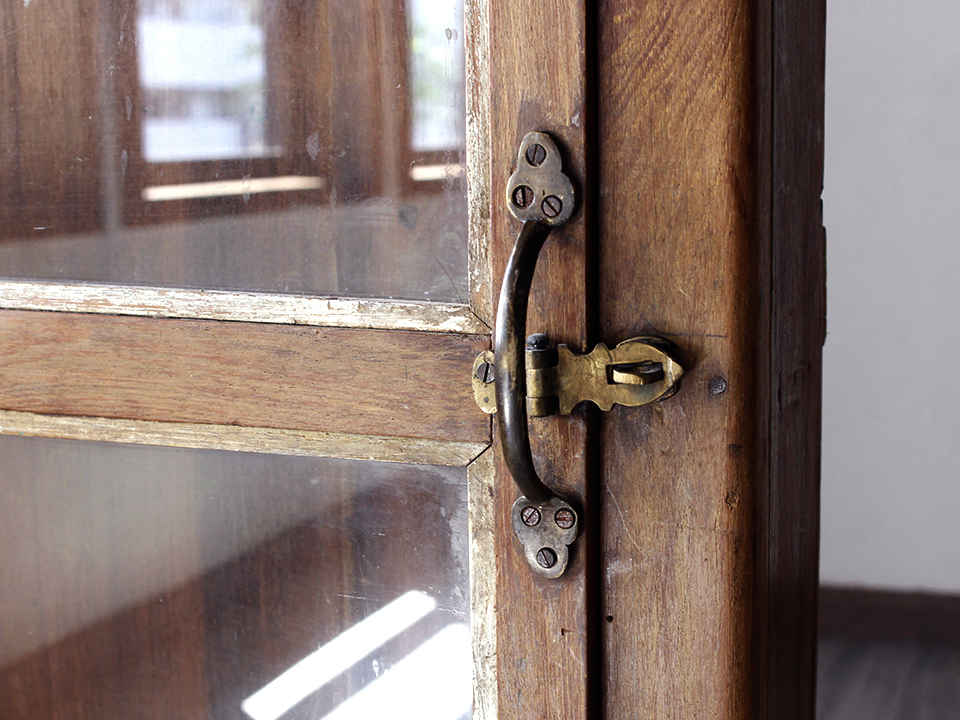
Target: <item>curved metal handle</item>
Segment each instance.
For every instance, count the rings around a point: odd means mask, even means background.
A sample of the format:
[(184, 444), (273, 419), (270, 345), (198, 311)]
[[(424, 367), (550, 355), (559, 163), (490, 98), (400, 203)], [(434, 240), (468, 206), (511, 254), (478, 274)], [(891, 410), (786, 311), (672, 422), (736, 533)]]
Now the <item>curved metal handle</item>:
[(574, 212), (573, 184), (562, 172), (560, 153), (548, 135), (536, 132), (525, 135), (518, 156), (518, 166), (507, 185), (507, 203), (514, 215), (525, 222), (507, 264), (499, 299), (494, 336), (494, 368), (500, 442), (508, 468), (523, 496), (512, 507), (512, 525), (524, 548), (526, 558), (534, 571), (545, 577), (557, 578), (565, 571), (569, 557), (569, 547), (577, 537), (579, 515), (570, 501), (548, 488), (539, 477), (534, 465), (529, 439), (526, 400), (525, 336), (528, 299), (539, 253), (552, 228), (565, 222)]
[(555, 495), (540, 479), (534, 466), (529, 439), (526, 404), (525, 329), (529, 294), (539, 252), (551, 230), (551, 226), (529, 219), (524, 224), (507, 264), (499, 300), (495, 328), (494, 345), (497, 409), (500, 441), (506, 463), (521, 493), (532, 502), (545, 500)]

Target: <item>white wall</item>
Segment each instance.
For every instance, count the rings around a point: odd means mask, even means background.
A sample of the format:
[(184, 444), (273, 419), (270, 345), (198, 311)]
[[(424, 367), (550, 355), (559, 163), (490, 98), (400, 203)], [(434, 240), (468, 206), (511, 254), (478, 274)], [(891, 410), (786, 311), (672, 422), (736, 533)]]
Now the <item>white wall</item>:
[(960, 592), (960, 153), (960, 4), (955, 0), (828, 0), (826, 119), (825, 223), (828, 235), (828, 334), (825, 350), (821, 579), (823, 583), (895, 588), (916, 588)]

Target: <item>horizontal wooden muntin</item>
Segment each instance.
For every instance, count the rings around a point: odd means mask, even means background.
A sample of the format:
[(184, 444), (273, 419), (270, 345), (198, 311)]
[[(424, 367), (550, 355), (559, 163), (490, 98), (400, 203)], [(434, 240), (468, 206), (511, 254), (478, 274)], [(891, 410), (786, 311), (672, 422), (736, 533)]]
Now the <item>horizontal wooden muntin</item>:
[(469, 380), (474, 356), (490, 345), (487, 336), (316, 327), (9, 310), (0, 310), (0, 347), (4, 348), (0, 371), (0, 409), (44, 415), (58, 415), (292, 430), (382, 438), (399, 437), (454, 443), (489, 443), (490, 419), (476, 408)]
[(105, 442), (212, 450), (264, 453), (308, 457), (318, 457), (460, 467), (467, 466), (490, 446), (485, 441), (451, 441), (402, 437), (386, 437), (325, 432), (192, 423), (177, 423), (127, 419), (39, 414), (15, 411), (0, 410), (0, 434), (44, 438)]
[(125, 286), (85, 283), (59, 283), (4, 279), (0, 284), (0, 308), (155, 317), (165, 317), (374, 329), (481, 334), (489, 333), (489, 328), (467, 305), (373, 298), (326, 297), (252, 292)]

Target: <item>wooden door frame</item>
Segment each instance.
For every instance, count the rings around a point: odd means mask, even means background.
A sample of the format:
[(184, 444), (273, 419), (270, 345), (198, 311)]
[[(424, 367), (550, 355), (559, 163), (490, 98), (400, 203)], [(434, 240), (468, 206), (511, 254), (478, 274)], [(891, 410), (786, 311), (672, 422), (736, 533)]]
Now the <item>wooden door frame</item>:
[[(497, 632), (506, 640), (498, 663), (500, 718), (598, 718), (603, 717), (814, 718), (818, 565), (821, 350), (825, 333), (825, 250), (820, 199), (823, 161), (824, 0), (728, 0), (654, 4), (601, 0), (545, 11), (493, 3), (489, 32), (525, 39), (518, 45), (494, 38), (490, 68), (497, 100), (491, 140), (492, 276), (498, 278), (518, 230), (502, 208), (503, 185), (523, 133), (542, 129), (556, 136), (583, 194), (579, 214), (544, 247), (533, 288), (528, 327), (581, 350), (643, 334), (665, 335), (679, 344), (688, 368), (679, 395), (659, 406), (637, 410), (616, 409), (601, 418), (586, 410), (538, 424), (534, 456), (558, 486), (585, 504), (584, 534), (567, 577), (554, 584), (531, 581), (520, 561), (500, 557)], [(515, 496), (504, 468), (497, 467), (500, 545), (512, 542), (507, 511)]]

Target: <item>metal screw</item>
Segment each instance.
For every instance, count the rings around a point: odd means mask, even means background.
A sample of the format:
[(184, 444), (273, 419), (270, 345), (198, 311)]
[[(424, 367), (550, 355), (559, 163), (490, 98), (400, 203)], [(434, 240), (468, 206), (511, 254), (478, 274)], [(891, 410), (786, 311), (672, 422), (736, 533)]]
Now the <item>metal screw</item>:
[(525, 155), (529, 164), (535, 167), (540, 166), (544, 161), (546, 157), (546, 152), (543, 146), (535, 143), (528, 146)]
[(560, 508), (555, 515), (555, 521), (558, 526), (563, 529), (569, 529), (575, 524), (575, 514), (569, 508)]
[(521, 514), (521, 518), (525, 525), (532, 527), (538, 525), (541, 519), (541, 515), (538, 509), (532, 506), (527, 506), (522, 509)]
[(544, 214), (549, 218), (554, 218), (558, 216), (562, 210), (562, 202), (559, 197), (551, 195), (546, 197), (542, 202), (541, 207)]
[(546, 569), (553, 567), (557, 561), (557, 555), (552, 549), (544, 547), (537, 552), (536, 559), (540, 566)]
[(712, 393), (716, 395), (724, 393), (727, 389), (727, 380), (721, 376), (714, 376), (709, 383), (709, 388)]
[(493, 383), (495, 376), (495, 371), (493, 363), (483, 362), (477, 366), (476, 377), (485, 384)]
[(531, 188), (524, 185), (520, 185), (514, 190), (512, 198), (514, 204), (520, 208), (525, 208), (530, 206), (534, 200), (534, 194)]
[(526, 342), (527, 347), (532, 350), (543, 350), (548, 348), (550, 343), (548, 335), (541, 333), (535, 333), (527, 337)]

